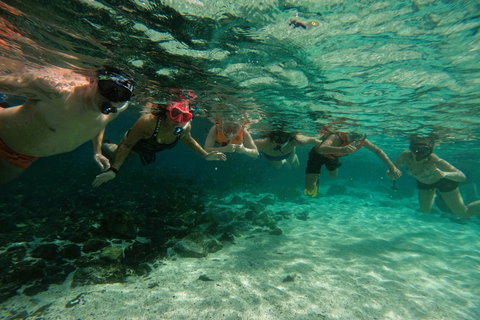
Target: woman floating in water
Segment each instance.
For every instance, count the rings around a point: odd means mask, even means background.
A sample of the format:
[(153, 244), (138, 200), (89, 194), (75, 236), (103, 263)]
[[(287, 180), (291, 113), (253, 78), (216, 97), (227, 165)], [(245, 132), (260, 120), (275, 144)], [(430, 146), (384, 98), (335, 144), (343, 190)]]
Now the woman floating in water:
[(411, 141), (409, 150), (403, 152), (398, 158), (395, 163), (396, 168), (400, 168), (405, 165), (408, 173), (417, 179), (418, 194), (420, 209), (422, 213), (429, 213), (434, 203), (435, 195), (437, 188), (448, 207), (458, 216), (462, 218), (468, 218), (476, 215), (480, 213), (480, 201), (476, 201), (465, 206), (458, 188), (460, 182), (464, 181), (466, 178), (463, 173), (446, 161), (433, 154), (435, 143), (432, 137), (428, 137), (424, 138), (420, 137), (415, 137)]
[(207, 160), (226, 160), (226, 156), (222, 153), (215, 151), (207, 152), (195, 141), (191, 135), (191, 121), (196, 110), (192, 110), (189, 106), (187, 101), (172, 103), (166, 107), (159, 104), (155, 104), (151, 103), (146, 105), (147, 114), (143, 115), (125, 135), (118, 147), (113, 144), (104, 144), (103, 152), (110, 158), (115, 160), (113, 165), (105, 172), (97, 176), (92, 185), (97, 187), (106, 182), (115, 178), (120, 168), (126, 159), (138, 154), (143, 164), (147, 165), (154, 162), (156, 153), (168, 149), (174, 148), (180, 139), (188, 148), (189, 148)]

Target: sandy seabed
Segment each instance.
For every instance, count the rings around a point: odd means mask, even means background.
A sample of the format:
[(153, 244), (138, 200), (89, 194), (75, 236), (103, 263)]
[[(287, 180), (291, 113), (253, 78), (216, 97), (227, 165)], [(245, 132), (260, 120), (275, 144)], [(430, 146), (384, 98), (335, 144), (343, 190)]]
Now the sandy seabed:
[[(377, 194), (366, 199), (360, 199), (350, 196), (323, 197), (319, 199), (312, 199), (301, 205), (289, 202), (281, 202), (267, 208), (271, 212), (285, 210), (310, 213), (310, 218), (305, 221), (294, 219), (280, 221), (278, 225), (283, 231), (281, 236), (270, 235), (264, 230), (257, 229), (237, 237), (234, 244), (226, 246), (220, 251), (201, 259), (182, 258), (157, 262), (158, 267), (146, 278), (131, 277), (127, 283), (100, 285), (70, 288), (71, 275), (62, 286), (51, 286), (49, 290), (32, 297), (18, 295), (1, 304), (1, 319), (25, 319), (12, 317), (12, 312), (27, 311), (30, 319), (303, 319), (480, 319), (480, 226), (474, 218), (463, 224), (439, 215), (421, 215), (415, 212), (414, 198), (392, 200), (385, 194)], [(214, 281), (198, 280), (203, 274)], [(283, 282), (288, 275), (293, 281)]]

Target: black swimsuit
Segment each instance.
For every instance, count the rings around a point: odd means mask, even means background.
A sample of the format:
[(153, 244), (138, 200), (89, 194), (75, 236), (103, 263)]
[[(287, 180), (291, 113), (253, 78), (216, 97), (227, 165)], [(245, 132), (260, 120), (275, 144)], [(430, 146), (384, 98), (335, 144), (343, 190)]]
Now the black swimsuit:
[(157, 122), (153, 135), (147, 139), (140, 139), (131, 150), (139, 154), (141, 160), (143, 165), (147, 165), (155, 162), (156, 158), (156, 153), (168, 149), (175, 147), (179, 140), (181, 135), (179, 134), (174, 142), (170, 144), (162, 144), (157, 142), (157, 137), (161, 124), (161, 119), (159, 116)]

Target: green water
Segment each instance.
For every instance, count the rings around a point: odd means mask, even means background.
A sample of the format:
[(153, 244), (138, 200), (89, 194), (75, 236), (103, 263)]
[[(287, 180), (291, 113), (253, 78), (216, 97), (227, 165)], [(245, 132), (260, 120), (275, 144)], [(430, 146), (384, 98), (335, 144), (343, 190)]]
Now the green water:
[[(477, 135), (479, 94), (478, 90), (480, 41), (478, 1), (260, 1), (110, 1), (7, 1), (12, 13), (1, 11), (6, 35), (2, 55), (31, 67), (54, 65), (82, 72), (101, 66), (104, 62), (133, 69), (140, 80), (136, 92), (139, 104), (150, 97), (167, 98), (169, 87), (198, 90), (201, 104), (212, 112), (224, 107), (235, 110), (252, 122), (252, 131), (266, 129), (275, 124), (313, 135), (324, 124), (340, 129), (355, 127), (372, 134), (394, 136), (401, 139), (404, 134), (435, 131), (446, 137), (456, 140), (470, 139)], [(307, 27), (289, 25), (292, 19), (299, 21)], [(7, 73), (12, 65), (3, 65), (2, 69)]]

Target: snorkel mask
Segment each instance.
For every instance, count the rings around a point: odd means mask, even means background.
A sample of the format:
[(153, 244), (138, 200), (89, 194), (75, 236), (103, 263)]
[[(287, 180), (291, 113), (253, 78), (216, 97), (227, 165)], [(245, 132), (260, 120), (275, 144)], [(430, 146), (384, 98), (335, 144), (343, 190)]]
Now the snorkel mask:
[(348, 136), (349, 141), (351, 141), (355, 146), (357, 148), (360, 142), (364, 141), (366, 138), (367, 137), (366, 134), (354, 133), (349, 133)]
[(222, 132), (225, 138), (230, 141), (234, 139), (238, 136), (242, 129), (242, 125), (238, 123), (229, 121), (231, 122), (222, 122)]
[(175, 102), (166, 108), (168, 114), (171, 120), (180, 125), (174, 128), (174, 135), (178, 135), (182, 133), (185, 129), (187, 127), (188, 123), (192, 121), (193, 117), (196, 115), (199, 110), (198, 106), (193, 109), (189, 107), (188, 103), (182, 102)]
[(188, 106), (180, 102), (176, 102), (166, 108), (171, 120), (177, 123), (181, 124), (185, 124), (189, 122), (193, 117), (193, 116), (188, 107)]
[(276, 151), (280, 151), (288, 144), (290, 140), (290, 136), (285, 134), (274, 134), (270, 136), (271, 141), (274, 146), (273, 150)]
[(111, 102), (115, 103), (120, 102), (125, 102), (122, 106), (118, 108), (114, 107), (108, 102), (102, 102), (101, 112), (104, 114), (115, 113), (123, 109), (128, 105), (127, 101), (132, 97), (133, 93), (133, 79), (117, 73), (104, 70), (98, 74), (98, 90), (101, 95)]
[(410, 145), (409, 149), (412, 153), (416, 161), (419, 162), (426, 159), (433, 153), (434, 145), (434, 141), (432, 140), (433, 141), (417, 142), (412, 142)]

